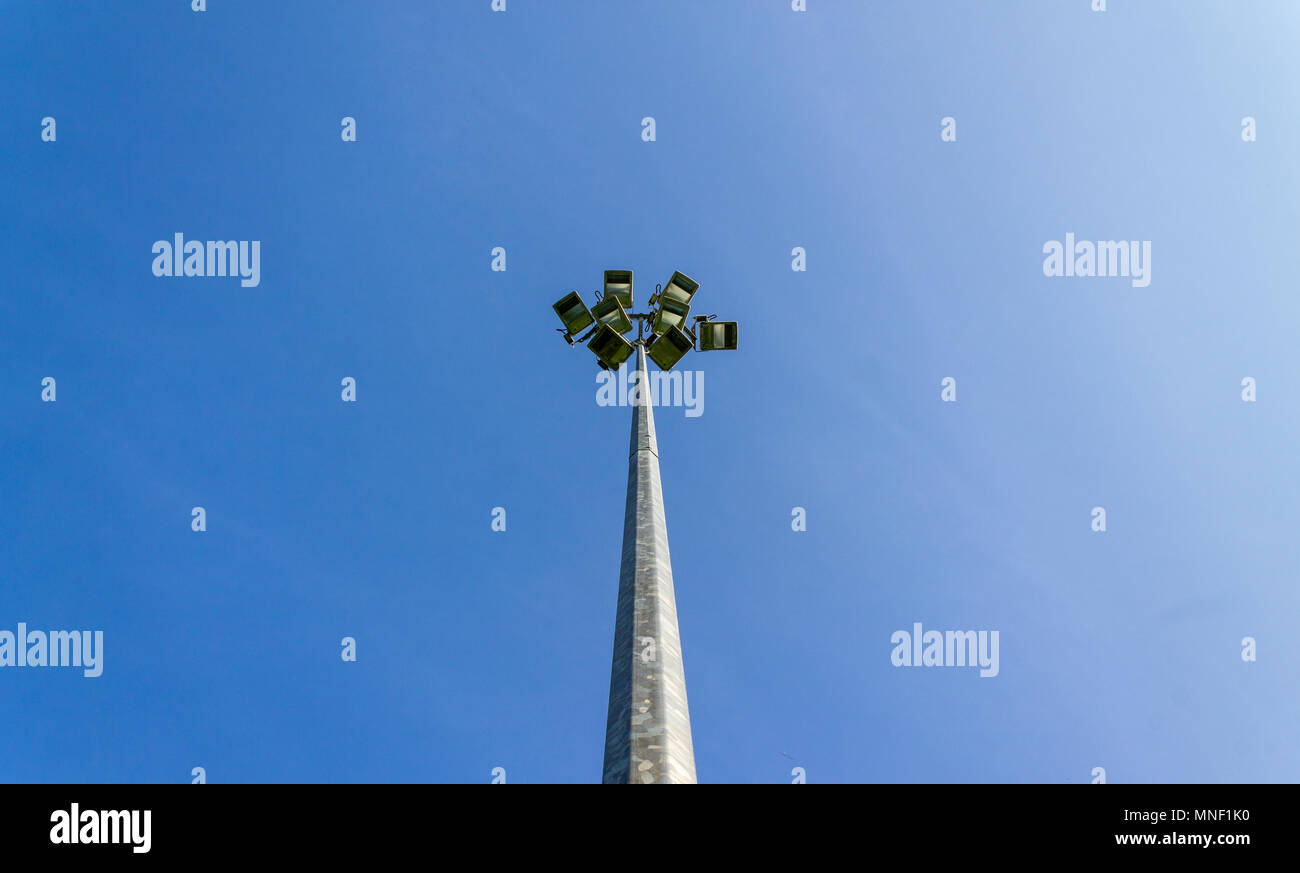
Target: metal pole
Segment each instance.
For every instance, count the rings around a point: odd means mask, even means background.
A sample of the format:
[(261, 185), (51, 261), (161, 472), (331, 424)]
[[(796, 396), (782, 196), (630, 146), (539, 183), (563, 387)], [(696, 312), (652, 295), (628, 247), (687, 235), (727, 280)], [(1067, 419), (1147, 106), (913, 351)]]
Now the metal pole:
[(677, 618), (652, 403), (649, 386), (644, 343), (639, 337), (636, 343), (636, 371), (632, 402), (633, 412), (622, 553), (603, 771), (603, 783), (696, 783), (696, 777), (682, 655)]

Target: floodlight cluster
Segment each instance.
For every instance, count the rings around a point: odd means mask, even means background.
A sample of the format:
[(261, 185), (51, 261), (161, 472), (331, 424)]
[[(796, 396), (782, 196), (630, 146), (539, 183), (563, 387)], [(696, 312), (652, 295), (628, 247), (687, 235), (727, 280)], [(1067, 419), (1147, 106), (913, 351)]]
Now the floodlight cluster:
[[(603, 290), (597, 294), (597, 303), (589, 309), (578, 292), (572, 291), (552, 306), (564, 326), (560, 331), (570, 345), (584, 341), (603, 369), (617, 369), (632, 355), (635, 345), (624, 336), (632, 331), (635, 319), (639, 327), (637, 341), (645, 344), (647, 356), (663, 370), (671, 370), (690, 350), (735, 350), (738, 342), (737, 322), (713, 321), (714, 316), (694, 315), (693, 325), (689, 322), (692, 301), (700, 284), (676, 270), (666, 285), (658, 287), (649, 300), (650, 313), (633, 313), (633, 272), (629, 270), (605, 270)], [(650, 336), (643, 339), (644, 329), (648, 323)]]

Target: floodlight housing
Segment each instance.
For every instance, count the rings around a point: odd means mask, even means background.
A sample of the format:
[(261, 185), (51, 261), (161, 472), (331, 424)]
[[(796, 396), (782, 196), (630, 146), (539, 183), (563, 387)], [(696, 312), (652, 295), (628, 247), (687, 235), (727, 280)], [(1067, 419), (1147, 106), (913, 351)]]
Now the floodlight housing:
[(594, 318), (579, 294), (575, 291), (570, 293), (554, 304), (553, 308), (564, 325), (567, 334), (576, 334), (596, 322)]
[(591, 312), (598, 324), (607, 324), (620, 334), (625, 334), (631, 331), (633, 325), (618, 297), (607, 295), (604, 299), (591, 308)]
[(688, 352), (693, 349), (693, 344), (689, 336), (680, 327), (672, 326), (647, 347), (647, 356), (652, 360), (663, 370), (669, 370)]
[(661, 303), (665, 300), (670, 300), (688, 305), (699, 288), (699, 284), (680, 272), (675, 271), (669, 282), (659, 293), (658, 298)]
[(658, 309), (655, 313), (651, 328), (652, 332), (657, 335), (662, 335), (672, 327), (684, 327), (690, 310), (689, 305), (674, 299), (661, 297)]
[(608, 299), (616, 297), (625, 309), (631, 309), (633, 305), (633, 270), (605, 270), (604, 275), (604, 298)]
[(588, 342), (588, 346), (602, 363), (611, 369), (617, 368), (629, 358), (633, 351), (633, 345), (608, 324), (602, 324)]
[(701, 321), (696, 323), (696, 331), (699, 337), (699, 351), (716, 350), (736, 350), (738, 342), (738, 322), (728, 322)]

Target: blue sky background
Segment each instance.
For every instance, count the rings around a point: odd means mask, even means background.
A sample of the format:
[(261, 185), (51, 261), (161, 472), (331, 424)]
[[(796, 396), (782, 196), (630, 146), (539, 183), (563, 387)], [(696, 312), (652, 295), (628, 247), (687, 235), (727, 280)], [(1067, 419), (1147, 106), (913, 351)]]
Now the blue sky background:
[[(599, 781), (619, 563), (630, 410), (596, 406), (593, 356), (560, 342), (550, 304), (569, 290), (594, 291), (604, 268), (634, 268), (640, 300), (678, 268), (701, 282), (700, 309), (741, 321), (741, 351), (683, 360), (706, 373), (703, 416), (661, 407), (657, 419), (699, 779), (706, 782), (828, 781), (1088, 781), (1098, 765), (1111, 781), (1297, 781), (1300, 366), (1297, 276), (1298, 8), (1291, 2), (1124, 2), (1095, 14), (1087, 2), (807, 2), (618, 2), (437, 2), (211, 2), (201, 15), (179, 0), (103, 4), (0, 2), (0, 264), (0, 628), (103, 629), (106, 670), (0, 669), (0, 781), (187, 782), (196, 765), (213, 781), (489, 781), (499, 765), (510, 782)], [(1000, 630), (1001, 673), (892, 667), (890, 635), (917, 620), (928, 628)], [(152, 276), (153, 241), (186, 238), (262, 240), (262, 284)], [(1070, 232), (1082, 239), (1152, 240), (1152, 280), (1044, 278), (1041, 246)], [(358, 403), (340, 402), (342, 377), (358, 379)], [(957, 118), (957, 143), (940, 142), (941, 117)], [(340, 141), (340, 118), (357, 118), (358, 142)], [(958, 402), (940, 402), (942, 377), (958, 379)], [(58, 402), (40, 402), (42, 377), (57, 378)], [(342, 663), (339, 640), (357, 638), (358, 662)], [(1258, 403), (1241, 402), (1242, 377), (1258, 380)], [(194, 505), (208, 510), (208, 532), (189, 530)], [(492, 506), (507, 508), (508, 531), (490, 531)], [(40, 141), (42, 117), (57, 118), (57, 143)], [(1244, 115), (1258, 119), (1258, 142), (1240, 140)], [(1090, 530), (1092, 506), (1108, 509), (1106, 533)], [(791, 507), (807, 508), (808, 531), (791, 531)], [(492, 247), (506, 247), (508, 271), (490, 271)], [(1259, 640), (1256, 664), (1239, 657), (1245, 635)], [(807, 248), (807, 272), (790, 270), (792, 247)], [(641, 141), (641, 117), (656, 118), (657, 142)]]

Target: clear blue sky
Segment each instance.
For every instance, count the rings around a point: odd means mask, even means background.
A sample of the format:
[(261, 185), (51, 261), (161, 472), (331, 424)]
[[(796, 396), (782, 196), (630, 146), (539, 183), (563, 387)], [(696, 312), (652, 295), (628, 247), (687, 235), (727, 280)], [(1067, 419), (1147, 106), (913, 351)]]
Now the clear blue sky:
[[(1111, 782), (1297, 780), (1300, 304), (1296, 302), (1298, 9), (1293, 3), (1149, 2), (954, 2), (739, 2), (510, 2), (502, 15), (486, 1), (337, 3), (212, 1), (201, 15), (179, 0), (104, 4), (0, 2), (0, 264), (0, 628), (103, 629), (105, 670), (0, 669), (0, 781), (184, 781), (201, 765), (211, 781), (488, 781), (498, 765), (512, 782), (600, 780), (623, 510), (630, 410), (596, 406), (593, 356), (558, 339), (550, 304), (569, 290), (594, 291), (604, 268), (634, 268), (641, 297), (678, 268), (701, 282), (700, 309), (741, 321), (740, 352), (684, 359), (706, 373), (704, 415), (660, 408), (657, 420), (699, 780), (786, 783), (799, 765), (810, 781), (1087, 781), (1100, 765)], [(999, 630), (1001, 673), (892, 667), (890, 634), (919, 620), (926, 628)], [(153, 277), (151, 245), (180, 231), (190, 239), (261, 240), (261, 283)], [(1065, 236), (1152, 241), (1152, 283), (1044, 277), (1042, 245)], [(208, 531), (190, 531), (190, 507), (206, 507)], [(940, 402), (940, 379), (957, 379), (958, 402)], [(341, 402), (342, 377), (357, 378), (358, 403)], [(357, 118), (357, 142), (340, 141), (341, 117)], [(957, 143), (940, 142), (942, 117), (957, 119)], [(340, 660), (341, 637), (356, 637), (358, 661)], [(507, 508), (507, 532), (490, 531), (492, 507)], [(1107, 532), (1091, 531), (1091, 507), (1107, 508)], [(1242, 662), (1242, 637), (1257, 638), (1258, 662)], [(807, 272), (790, 270), (792, 247), (807, 248)], [(807, 532), (790, 530), (793, 506), (807, 508)], [(43, 377), (57, 378), (57, 402), (40, 401)], [(1258, 402), (1240, 400), (1245, 376), (1258, 380)], [(492, 247), (507, 249), (507, 271), (490, 270)], [(1240, 138), (1245, 115), (1257, 118), (1258, 142)], [(56, 118), (57, 141), (41, 142), (43, 117)], [(642, 142), (642, 117), (655, 117), (657, 141)]]

